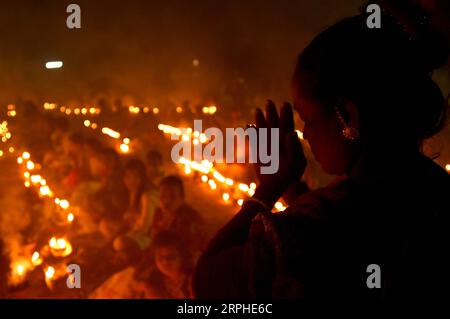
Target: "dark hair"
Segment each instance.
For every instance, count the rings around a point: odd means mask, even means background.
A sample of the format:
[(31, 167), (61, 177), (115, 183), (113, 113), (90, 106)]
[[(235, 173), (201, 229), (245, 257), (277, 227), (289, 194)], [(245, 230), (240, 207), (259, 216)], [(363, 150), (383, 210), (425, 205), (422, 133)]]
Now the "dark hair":
[(120, 162), (120, 158), (118, 153), (112, 148), (107, 147), (100, 150), (103, 158), (107, 160), (112, 161), (118, 163)]
[(147, 152), (146, 156), (146, 160), (151, 163), (153, 164), (162, 165), (163, 161), (162, 155), (159, 151), (155, 150), (151, 150)]
[(70, 134), (68, 138), (71, 142), (78, 145), (82, 145), (84, 143), (84, 139), (83, 135), (77, 132), (73, 132), (75, 133)]
[(317, 36), (299, 56), (294, 75), (294, 83), (300, 79), (300, 75), (306, 75), (312, 94), (332, 111), (340, 99), (345, 98), (351, 100), (358, 107), (361, 123), (361, 135), (368, 139), (396, 143), (421, 145), (422, 140), (432, 136), (443, 128), (446, 119), (447, 107), (440, 89), (431, 79), (430, 72), (437, 67), (445, 63), (448, 52), (445, 42), (437, 33), (423, 32), (417, 37), (413, 38), (404, 31), (397, 21), (385, 12), (382, 16), (381, 29), (370, 29), (367, 25), (367, 16), (362, 14), (342, 20)]
[(179, 234), (171, 230), (162, 231), (156, 235), (152, 245), (154, 251), (161, 247), (168, 247), (176, 249), (180, 255), (182, 262), (182, 267), (184, 271), (188, 270), (192, 267), (191, 262), (191, 257), (188, 249), (186, 249), (186, 244), (190, 244), (183, 241)]
[(163, 247), (171, 247), (176, 248), (181, 254), (184, 250), (184, 246), (178, 234), (173, 231), (167, 230), (166, 231), (162, 231), (155, 236), (154, 243), (153, 241), (154, 248)]
[[(157, 248), (166, 247), (175, 248), (179, 254), (181, 259), (181, 268), (182, 272), (189, 276), (191, 276), (193, 269), (192, 261), (188, 251), (185, 247), (185, 245), (179, 235), (173, 231), (161, 231), (155, 238), (153, 245), (153, 252), (155, 252)], [(161, 298), (170, 298), (171, 296), (164, 282), (164, 276), (156, 267), (151, 273), (147, 281), (159, 292)], [(188, 279), (184, 284), (182, 288), (187, 297), (189, 295), (190, 287), (190, 282)]]
[(137, 173), (140, 177), (141, 180), (137, 190), (137, 195), (135, 199), (134, 203), (130, 203), (131, 208), (137, 210), (139, 210), (141, 197), (147, 189), (147, 178), (145, 166), (143, 162), (141, 160), (137, 159), (130, 159), (126, 164), (123, 170), (124, 172), (129, 171), (133, 171)]
[(122, 170), (120, 158), (118, 154), (113, 148), (105, 147), (100, 147), (96, 149), (94, 149), (94, 156), (104, 163), (114, 171), (116, 172), (117, 176), (121, 175)]
[(166, 186), (173, 187), (179, 190), (181, 196), (184, 198), (185, 193), (184, 191), (184, 187), (182, 179), (180, 177), (173, 175), (169, 175), (171, 176), (164, 177), (160, 182), (160, 186)]
[(63, 117), (51, 117), (50, 119), (51, 121), (53, 131), (54, 130), (68, 131), (69, 129), (69, 122), (67, 118)]
[(87, 146), (93, 149), (93, 150), (97, 150), (103, 147), (104, 147), (100, 141), (96, 138), (92, 137), (89, 137), (84, 140), (85, 147), (86, 146)]

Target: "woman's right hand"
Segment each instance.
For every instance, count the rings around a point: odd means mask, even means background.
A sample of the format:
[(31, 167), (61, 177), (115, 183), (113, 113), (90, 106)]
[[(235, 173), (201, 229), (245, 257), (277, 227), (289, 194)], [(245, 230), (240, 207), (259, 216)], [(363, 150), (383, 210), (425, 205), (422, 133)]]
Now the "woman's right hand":
[[(256, 198), (270, 204), (275, 203), (286, 189), (294, 182), (299, 180), (305, 171), (306, 165), (306, 159), (297, 133), (294, 128), (294, 117), (292, 107), (289, 103), (284, 103), (280, 111), (279, 116), (275, 104), (270, 100), (268, 100), (265, 111), (265, 115), (259, 107), (256, 112), (256, 122), (257, 128), (268, 128), (268, 135), (270, 136), (270, 128), (279, 128), (279, 139), (277, 143), (279, 143), (279, 168), (276, 173), (264, 175), (260, 173), (260, 162), (256, 166), (256, 171), (260, 184), (255, 195)], [(276, 137), (270, 137), (266, 148), (270, 150), (271, 139)], [(267, 197), (265, 198), (257, 198), (259, 197)]]

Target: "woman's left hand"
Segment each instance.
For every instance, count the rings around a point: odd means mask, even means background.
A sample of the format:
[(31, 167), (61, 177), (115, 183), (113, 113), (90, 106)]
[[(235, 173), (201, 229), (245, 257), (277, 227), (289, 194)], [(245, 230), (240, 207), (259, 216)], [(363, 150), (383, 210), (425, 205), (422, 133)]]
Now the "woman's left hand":
[[(270, 197), (270, 202), (278, 200), (282, 193), (295, 181), (299, 180), (305, 171), (306, 165), (306, 161), (300, 141), (294, 127), (294, 117), (292, 107), (289, 103), (284, 103), (280, 111), (279, 116), (275, 105), (270, 99), (266, 106), (265, 115), (259, 107), (256, 112), (256, 123), (258, 128), (268, 128), (268, 133), (270, 133), (270, 128), (279, 128), (279, 140), (275, 142), (279, 144), (279, 152), (278, 156), (279, 164), (279, 168), (277, 172), (273, 174), (260, 174), (260, 168), (261, 164), (257, 164), (256, 171), (260, 184), (255, 196)], [(267, 149), (270, 147), (271, 141), (268, 141)], [(264, 198), (257, 198), (262, 200)]]

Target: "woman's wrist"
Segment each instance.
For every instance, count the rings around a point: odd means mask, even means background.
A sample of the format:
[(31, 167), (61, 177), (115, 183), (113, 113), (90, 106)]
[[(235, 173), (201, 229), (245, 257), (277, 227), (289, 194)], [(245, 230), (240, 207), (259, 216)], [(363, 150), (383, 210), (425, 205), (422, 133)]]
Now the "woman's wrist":
[(259, 185), (255, 191), (255, 194), (251, 197), (263, 203), (269, 210), (272, 209), (275, 204), (281, 196), (283, 192), (281, 188), (266, 184), (265, 185), (264, 183)]

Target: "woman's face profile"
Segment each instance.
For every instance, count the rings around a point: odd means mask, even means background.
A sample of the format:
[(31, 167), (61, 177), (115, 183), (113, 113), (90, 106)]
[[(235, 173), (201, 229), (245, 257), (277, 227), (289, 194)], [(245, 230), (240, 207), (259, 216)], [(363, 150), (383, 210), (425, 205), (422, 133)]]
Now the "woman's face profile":
[(309, 76), (301, 72), (299, 77), (293, 81), (293, 85), (294, 107), (304, 122), (304, 126), (302, 130), (304, 139), (307, 140), (316, 159), (328, 174), (341, 175), (347, 173), (351, 166), (354, 151), (349, 141), (344, 138), (342, 134), (342, 126), (336, 114), (333, 110), (335, 106), (326, 106), (312, 95), (313, 89), (312, 84), (315, 81)]

